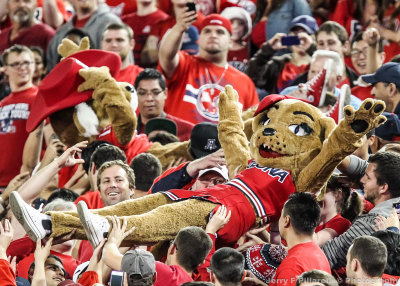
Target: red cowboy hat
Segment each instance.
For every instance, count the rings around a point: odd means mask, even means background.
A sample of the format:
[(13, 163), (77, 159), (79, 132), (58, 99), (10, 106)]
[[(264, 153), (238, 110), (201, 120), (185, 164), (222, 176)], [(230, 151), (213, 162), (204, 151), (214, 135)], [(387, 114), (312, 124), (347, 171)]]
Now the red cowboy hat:
[(78, 86), (85, 81), (79, 74), (79, 70), (83, 68), (107, 66), (110, 70), (110, 74), (114, 77), (118, 75), (120, 69), (121, 61), (119, 55), (113, 52), (109, 52), (98, 50), (86, 50), (74, 54), (68, 57), (56, 65), (54, 69), (43, 79), (39, 86), (39, 90), (35, 100), (31, 108), (30, 114), (27, 121), (26, 128), (28, 132), (32, 131), (48, 116), (60, 110), (77, 105), (90, 99), (93, 91), (77, 92)]
[(302, 101), (307, 103), (311, 103), (309, 101), (291, 96), (285, 95), (274, 94), (270, 94), (263, 98), (263, 100), (259, 103), (258, 107), (253, 116), (255, 116), (254, 117), (268, 108), (274, 104), (282, 100), (287, 99), (294, 99)]

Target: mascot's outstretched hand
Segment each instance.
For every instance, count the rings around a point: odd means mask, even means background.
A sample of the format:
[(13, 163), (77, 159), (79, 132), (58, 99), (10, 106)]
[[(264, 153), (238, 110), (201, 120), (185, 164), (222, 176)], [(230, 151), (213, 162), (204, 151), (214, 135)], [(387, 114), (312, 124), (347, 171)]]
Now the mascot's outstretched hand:
[(68, 39), (63, 39), (61, 44), (58, 47), (58, 52), (61, 56), (62, 57), (61, 61), (62, 60), (71, 55), (77, 52), (86, 50), (90, 49), (90, 44), (89, 39), (88, 37), (84, 37), (81, 41), (79, 46), (77, 45), (72, 41)]

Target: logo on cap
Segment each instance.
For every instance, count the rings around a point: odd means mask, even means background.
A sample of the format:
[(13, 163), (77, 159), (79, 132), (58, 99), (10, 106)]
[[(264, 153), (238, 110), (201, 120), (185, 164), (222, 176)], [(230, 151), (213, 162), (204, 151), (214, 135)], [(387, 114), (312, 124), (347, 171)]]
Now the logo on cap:
[(207, 143), (204, 148), (206, 150), (211, 150), (209, 151), (217, 149), (216, 140), (217, 139), (209, 139), (208, 138)]
[(217, 19), (214, 19), (210, 21), (210, 24), (214, 23), (219, 25), (223, 25), (223, 22), (222, 21)]

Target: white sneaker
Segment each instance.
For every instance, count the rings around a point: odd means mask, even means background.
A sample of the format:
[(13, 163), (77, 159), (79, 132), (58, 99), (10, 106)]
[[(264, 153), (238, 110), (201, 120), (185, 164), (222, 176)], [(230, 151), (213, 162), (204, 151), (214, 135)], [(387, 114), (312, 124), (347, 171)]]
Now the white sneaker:
[(77, 210), (81, 221), (85, 230), (86, 235), (89, 241), (90, 241), (94, 248), (98, 246), (103, 239), (106, 238), (110, 229), (110, 224), (107, 219), (98, 215), (91, 213), (88, 208), (84, 201), (80, 201), (77, 206)]
[(13, 213), (19, 222), (23, 227), (29, 236), (33, 241), (37, 241), (38, 239), (42, 239), (46, 237), (46, 231), (42, 223), (43, 220), (49, 220), (49, 216), (41, 213), (26, 203), (16, 191), (13, 191), (10, 195), (9, 202)]

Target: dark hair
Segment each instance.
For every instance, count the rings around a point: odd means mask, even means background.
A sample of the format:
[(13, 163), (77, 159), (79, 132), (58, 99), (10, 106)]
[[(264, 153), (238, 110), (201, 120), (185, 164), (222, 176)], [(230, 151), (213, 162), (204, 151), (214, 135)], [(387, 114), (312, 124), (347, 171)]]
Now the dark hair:
[[(30, 266), (28, 270), (28, 280), (31, 284), (32, 282), (32, 278), (31, 278), (34, 272), (35, 268), (35, 262), (33, 261)], [(64, 266), (63, 263), (63, 261), (58, 257), (54, 255), (50, 254), (46, 259), (53, 258), (59, 262), (60, 262), (61, 265)], [(64, 277), (68, 274), (64, 268)]]
[(344, 27), (336, 22), (332, 21), (326, 21), (320, 26), (316, 34), (316, 38), (318, 38), (319, 33), (322, 32), (327, 32), (325, 33), (329, 34), (333, 33), (336, 34), (339, 40), (342, 44), (343, 46), (348, 40), (348, 35)]
[(387, 250), (385, 245), (378, 238), (370, 236), (362, 236), (354, 239), (351, 249), (350, 247), (350, 261), (357, 259), (360, 263), (363, 270), (368, 276), (373, 277), (382, 277), (386, 265), (387, 257)]
[(17, 53), (18, 55), (25, 52), (26, 53), (30, 54), (30, 55), (33, 61), (34, 60), (34, 56), (31, 50), (26, 46), (16, 44), (18, 45), (14, 45), (4, 51), (2, 55), (2, 61), (3, 65), (7, 65), (8, 63), (8, 57), (10, 53)]
[(112, 23), (108, 25), (104, 30), (102, 37), (104, 37), (105, 32), (109, 30), (126, 30), (128, 35), (128, 39), (131, 40), (133, 39), (134, 34), (132, 28), (127, 25), (123, 23)]
[(47, 59), (45, 54), (42, 48), (38, 46), (32, 46), (30, 47), (29, 47), (32, 52), (35, 52), (39, 54), (42, 60), (42, 62), (45, 68), (47, 65)]
[(155, 69), (151, 68), (146, 68), (146, 69), (139, 73), (135, 80), (135, 84), (134, 85), (137, 91), (140, 81), (145, 80), (150, 80), (148, 79), (154, 80), (158, 80), (160, 86), (162, 90), (165, 90), (166, 88), (166, 82), (165, 78), (160, 72)]
[(106, 141), (98, 140), (97, 140), (88, 144), (87, 147), (82, 150), (81, 156), (84, 161), (83, 166), (84, 169), (87, 174), (89, 172), (90, 164), (91, 164), (90, 160), (92, 155), (95, 150), (103, 146), (112, 145), (112, 144)]
[(387, 249), (387, 263), (384, 272), (386, 274), (398, 276), (400, 275), (400, 234), (391, 231), (385, 230), (375, 232), (370, 236), (372, 236), (377, 238), (384, 243)]
[(178, 233), (174, 241), (176, 247), (177, 253), (177, 260), (184, 269), (188, 271), (193, 271), (204, 261), (212, 247), (213, 243), (211, 239), (208, 235), (202, 228), (193, 226), (189, 226), (181, 229)]
[(119, 148), (117, 146), (111, 145), (107, 145), (103, 146), (99, 146), (93, 153), (90, 160), (91, 164), (92, 162), (94, 163), (96, 168), (99, 169), (104, 163), (109, 161), (120, 160), (124, 163), (126, 164), (127, 162), (126, 156), (124, 152)]
[[(362, 40), (363, 40), (362, 35), (363, 37), (363, 31), (361, 31), (359, 32), (353, 36), (352, 40), (351, 41), (351, 49), (353, 46), (353, 44)], [(378, 43), (378, 51), (379, 53), (383, 52), (383, 39), (381, 38)]]
[(297, 278), (295, 286), (300, 286), (302, 282), (311, 283), (320, 283), (326, 286), (338, 286), (338, 282), (337, 281), (333, 276), (326, 272), (321, 270), (313, 269), (315, 270), (311, 270), (304, 272), (300, 275)]
[(291, 195), (284, 205), (283, 212), (284, 215), (288, 215), (294, 230), (297, 234), (305, 234), (312, 235), (316, 227), (319, 223), (320, 217), (320, 208), (318, 203), (315, 197), (309, 193), (303, 193), (299, 192)]
[(335, 195), (340, 195), (339, 200), (336, 205), (337, 207), (337, 212), (350, 221), (352, 221), (362, 213), (363, 209), (363, 205), (362, 201), (359, 197), (356, 192), (354, 192), (348, 187), (339, 181), (338, 175), (332, 174), (328, 181), (327, 186), (327, 191), (335, 193)]
[(210, 269), (215, 275), (218, 280), (223, 283), (240, 283), (243, 276), (245, 260), (243, 255), (239, 252), (234, 249), (227, 247), (223, 247), (216, 251), (213, 255), (211, 259), (210, 265)]
[(69, 201), (74, 202), (79, 196), (78, 194), (71, 190), (66, 188), (59, 188), (55, 190), (54, 190), (47, 200), (47, 204), (53, 201), (58, 198), (60, 198), (66, 201)]
[(167, 144), (176, 142), (180, 142), (179, 138), (171, 133), (167, 132), (156, 132), (155, 134), (148, 137), (149, 141), (154, 142), (158, 142), (162, 145), (166, 145)]
[(369, 163), (376, 163), (376, 168), (374, 172), (377, 179), (377, 184), (381, 186), (385, 184), (389, 185), (387, 186), (392, 198), (400, 197), (400, 155), (396, 153), (392, 152), (387, 152), (378, 152), (370, 156), (368, 160)]
[(153, 183), (154, 179), (161, 175), (162, 171), (162, 167), (159, 159), (152, 154), (148, 153), (142, 153), (136, 156), (135, 156), (130, 165), (133, 170), (135, 175), (136, 181), (135, 180), (136, 189), (144, 191), (148, 191)]

